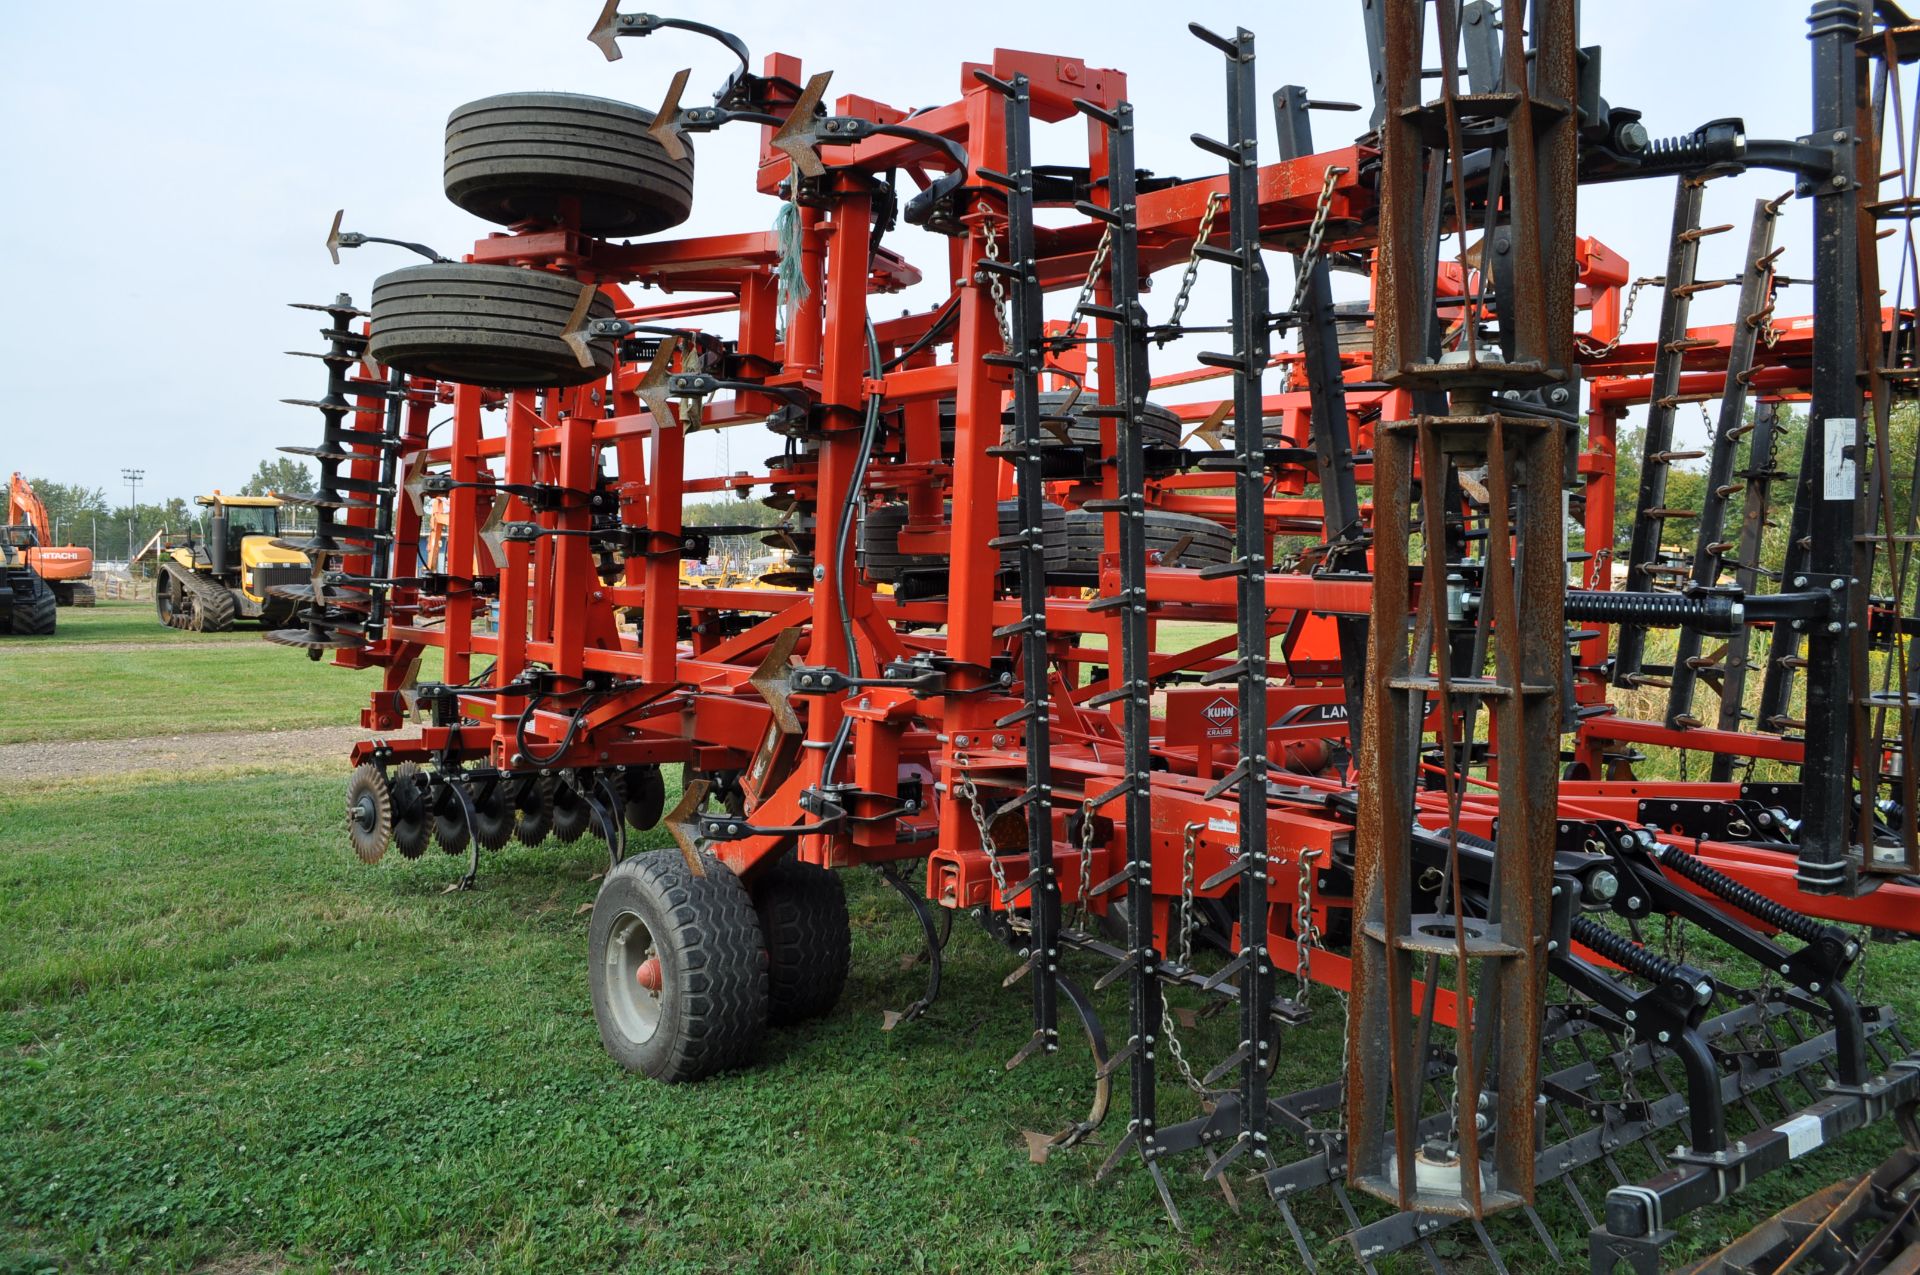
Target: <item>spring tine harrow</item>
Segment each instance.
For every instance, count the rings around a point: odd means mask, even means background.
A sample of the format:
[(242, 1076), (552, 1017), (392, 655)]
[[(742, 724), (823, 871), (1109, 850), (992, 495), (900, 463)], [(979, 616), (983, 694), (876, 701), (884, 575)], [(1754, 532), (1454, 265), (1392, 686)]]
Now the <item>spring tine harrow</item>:
[[(1653, 569), (1669, 566), (1663, 550), (1665, 520), (1653, 514), (1665, 507), (1670, 462), (1662, 458), (1671, 453), (1685, 340), (1701, 241), (1701, 217), (1706, 179), (1683, 175), (1677, 183), (1657, 343), (1656, 360), (1645, 436), (1647, 461), (1642, 467), (1628, 557), (1625, 589), (1642, 592), (1660, 582)], [(1615, 643), (1614, 685), (1632, 685), (1624, 679), (1644, 674), (1645, 626), (1630, 623), (1621, 625)]]
[[(1725, 387), (1715, 428), (1691, 564), (1689, 592), (1697, 596), (1719, 589), (1725, 564), (1723, 538), (1730, 494), (1739, 489), (1732, 483), (1735, 453), (1749, 398), (1748, 385), (1765, 310), (1770, 302), (1772, 243), (1779, 208), (1771, 201), (1756, 201), (1729, 350)], [(1682, 730), (1702, 723), (1694, 714), (1694, 690), (1700, 675), (1701, 636), (1696, 629), (1680, 629), (1671, 671), (1666, 720), (1669, 725)], [(1728, 668), (1723, 661), (1715, 668), (1714, 679), (1725, 704)]]
[(1012, 441), (1019, 546), (1017, 551), (1020, 603), (1020, 655), (1026, 783), (1020, 799), (1024, 808), (1030, 889), (1025, 891), (1031, 930), (1028, 936), (1034, 1034), (1016, 1062), (1036, 1051), (1052, 1054), (1059, 1049), (1059, 956), (1061, 945), (1061, 895), (1054, 857), (1052, 782), (1049, 741), (1051, 659), (1047, 626), (1044, 453), (1040, 422), (1044, 316), (1035, 245), (1030, 83), (1023, 74), (1004, 82), (978, 71), (978, 78), (1001, 92), (1007, 171), (997, 182), (1005, 193), (1006, 255), (993, 267), (1007, 279), (1010, 344), (1005, 356), (1013, 374)]

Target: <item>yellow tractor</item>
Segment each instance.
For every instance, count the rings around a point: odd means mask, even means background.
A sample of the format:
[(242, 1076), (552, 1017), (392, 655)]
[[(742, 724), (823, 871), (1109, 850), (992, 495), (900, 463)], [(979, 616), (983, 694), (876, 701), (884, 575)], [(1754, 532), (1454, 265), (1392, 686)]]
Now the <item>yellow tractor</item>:
[(155, 593), (156, 612), (162, 624), (203, 633), (227, 631), (238, 618), (258, 620), (263, 628), (281, 628), (290, 624), (299, 601), (275, 595), (276, 588), (310, 584), (312, 569), (307, 555), (279, 544), (281, 500), (273, 497), (226, 496), (217, 491), (196, 500), (207, 512), (205, 538), (190, 533), (169, 538), (162, 547)]

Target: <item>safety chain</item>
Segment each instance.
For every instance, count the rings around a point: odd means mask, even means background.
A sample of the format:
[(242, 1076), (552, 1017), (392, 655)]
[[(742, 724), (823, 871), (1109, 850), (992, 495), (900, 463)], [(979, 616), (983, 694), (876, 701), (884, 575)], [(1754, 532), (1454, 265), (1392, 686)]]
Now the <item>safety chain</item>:
[(1017, 932), (1031, 932), (1031, 922), (1019, 919), (1006, 896), (1009, 886), (1003, 865), (999, 861), (998, 849), (991, 834), (989, 822), (970, 772), (964, 768), (967, 763), (963, 752), (956, 750), (954, 757), (954, 766), (959, 775), (954, 790), (966, 803), (977, 828), (982, 848), (986, 854), (990, 872), (1003, 902), (1007, 903), (1006, 919), (1010, 928)]
[(1079, 880), (1075, 906), (1080, 926), (1091, 929), (1090, 910), (1091, 884), (1095, 802), (1089, 797), (1081, 807)]
[(1652, 284), (1664, 284), (1664, 280), (1657, 275), (1635, 279), (1630, 287), (1627, 300), (1613, 338), (1603, 345), (1595, 345), (1584, 335), (1576, 334), (1575, 339), (1578, 351), (1584, 358), (1595, 360), (1608, 356), (1619, 346), (1631, 321), (1638, 298), (1643, 288)]
[(1325, 170), (1323, 184), (1309, 228), (1305, 247), (1298, 260), (1296, 272), (1293, 303), (1290, 308), (1297, 314), (1306, 288), (1308, 278), (1321, 253), (1322, 243), (1334, 190), (1339, 178), (1351, 170), (1342, 166), (1330, 166)]
[[(1180, 920), (1175, 939), (1175, 962), (1184, 970), (1191, 970), (1195, 863), (1198, 834), (1206, 825), (1196, 822), (1185, 824), (1181, 887), (1181, 905)], [(1205, 1097), (1208, 1091), (1195, 1074), (1184, 1055), (1183, 1048), (1176, 1033), (1170, 1007), (1163, 996), (1162, 1001), (1161, 1029), (1166, 1048), (1186, 1084), (1196, 1094)]]
[(1324, 852), (1317, 847), (1301, 852), (1298, 861), (1298, 877), (1294, 923), (1296, 955), (1297, 1004), (1303, 1012), (1307, 1009), (1310, 989), (1312, 949), (1319, 944), (1322, 935), (1313, 922), (1310, 895), (1312, 861)]
[[(1001, 275), (995, 271), (987, 271), (988, 288), (1003, 341), (1003, 349), (1011, 350), (1013, 344), (1008, 309), (1006, 289)], [(976, 206), (981, 215), (984, 234), (983, 255), (987, 261), (1000, 261), (999, 242), (989, 205), (983, 200)]]
[(1227, 196), (1222, 190), (1210, 194), (1191, 249), (1166, 327), (1177, 331), (1190, 299), (1191, 292), (1196, 283), (1201, 247), (1209, 241), (1217, 212), (1226, 201)]
[(1112, 242), (1112, 227), (1109, 223), (1103, 233), (1092, 258), (1080, 293), (1074, 305), (1067, 328), (1058, 336), (1050, 340), (1049, 345), (1054, 351), (1063, 351), (1077, 341), (1084, 323), (1084, 308), (1092, 302), (1100, 276), (1110, 254)]

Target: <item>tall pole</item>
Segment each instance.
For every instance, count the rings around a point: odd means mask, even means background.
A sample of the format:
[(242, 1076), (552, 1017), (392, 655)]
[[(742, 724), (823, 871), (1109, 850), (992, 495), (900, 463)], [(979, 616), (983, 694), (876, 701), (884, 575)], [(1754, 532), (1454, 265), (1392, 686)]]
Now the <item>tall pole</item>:
[(123, 468), (122, 475), (129, 488), (129, 520), (127, 562), (130, 568), (134, 554), (135, 529), (137, 522), (137, 489), (144, 476), (144, 470), (135, 468)]

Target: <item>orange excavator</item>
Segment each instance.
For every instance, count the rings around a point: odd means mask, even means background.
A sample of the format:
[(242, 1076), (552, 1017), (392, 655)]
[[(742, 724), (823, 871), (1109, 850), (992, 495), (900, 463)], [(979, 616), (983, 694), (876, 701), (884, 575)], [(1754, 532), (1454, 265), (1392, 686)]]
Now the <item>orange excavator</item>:
[(92, 607), (97, 596), (91, 581), (93, 569), (93, 551), (87, 547), (54, 545), (52, 524), (44, 504), (19, 472), (14, 472), (9, 483), (7, 524), (31, 526), (37, 535), (38, 545), (24, 549), (25, 562), (48, 584), (59, 606)]

